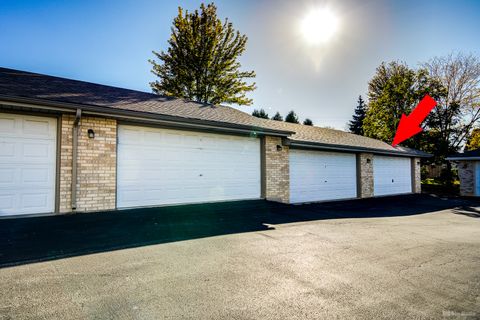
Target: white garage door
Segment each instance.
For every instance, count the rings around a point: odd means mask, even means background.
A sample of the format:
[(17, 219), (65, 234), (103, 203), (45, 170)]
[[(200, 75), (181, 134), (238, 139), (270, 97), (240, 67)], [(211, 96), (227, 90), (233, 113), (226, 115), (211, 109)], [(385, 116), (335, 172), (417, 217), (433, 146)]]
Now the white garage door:
[(377, 156), (375, 155), (373, 160), (374, 180), (374, 196), (400, 194), (409, 193), (412, 191), (411, 172), (411, 162), (410, 158), (382, 156)]
[(56, 119), (52, 118), (8, 114), (0, 113), (0, 215), (10, 215), (40, 213), (49, 213), (54, 211), (56, 154)]
[(356, 154), (290, 149), (290, 201), (294, 203), (320, 201), (340, 199), (355, 198), (357, 194), (356, 169)]
[(260, 143), (258, 138), (253, 138), (196, 132), (121, 125), (118, 129), (118, 157), (117, 204), (118, 208), (160, 205), (260, 198), (261, 179), (260, 168)]

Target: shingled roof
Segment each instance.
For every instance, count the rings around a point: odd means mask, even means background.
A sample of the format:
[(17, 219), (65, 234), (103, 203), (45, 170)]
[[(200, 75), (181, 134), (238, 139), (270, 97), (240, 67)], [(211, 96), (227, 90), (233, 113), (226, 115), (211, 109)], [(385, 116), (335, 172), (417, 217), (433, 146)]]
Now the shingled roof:
[(478, 149), (455, 154), (448, 157), (447, 160), (480, 160), (480, 148)]
[(194, 102), (182, 99), (160, 96), (155, 94), (80, 81), (9, 69), (0, 68), (0, 96), (6, 96), (30, 98), (81, 105), (103, 107), (154, 114), (159, 114), (188, 119), (194, 119), (251, 126), (261, 126), (262, 122), (248, 114), (234, 108)]
[(130, 111), (146, 118), (161, 115), (172, 117), (177, 121), (196, 120), (216, 123), (223, 126), (242, 126), (256, 130), (274, 131), (283, 133), (289, 136), (288, 141), (293, 144), (330, 149), (341, 149), (353, 151), (369, 151), (373, 152), (415, 156), (428, 156), (428, 154), (415, 150), (399, 147), (393, 147), (386, 143), (378, 140), (348, 133), (340, 130), (295, 124), (257, 118), (232, 107), (198, 103), (182, 99), (160, 96), (155, 94), (80, 81), (4, 68), (0, 68), (0, 100), (11, 101), (20, 98), (33, 104), (52, 103), (70, 105), (81, 107), (100, 107), (105, 108), (113, 114), (118, 111)]
[(375, 139), (349, 133), (344, 131), (328, 128), (289, 123), (271, 120), (267, 120), (269, 127), (278, 129), (292, 131), (296, 133), (289, 137), (293, 145), (312, 146), (317, 145), (321, 148), (326, 148), (329, 146), (333, 149), (342, 149), (356, 151), (367, 151), (371, 150), (378, 153), (396, 153), (400, 154), (404, 153), (421, 157), (429, 157), (429, 154), (421, 151), (399, 146), (394, 147), (382, 141)]

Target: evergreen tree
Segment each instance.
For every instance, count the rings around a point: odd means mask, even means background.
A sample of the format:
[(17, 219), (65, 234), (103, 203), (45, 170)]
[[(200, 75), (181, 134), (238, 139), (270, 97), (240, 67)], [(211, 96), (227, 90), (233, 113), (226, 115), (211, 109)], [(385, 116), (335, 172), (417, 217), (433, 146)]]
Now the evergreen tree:
[(255, 89), (255, 83), (247, 84), (246, 79), (255, 77), (255, 71), (240, 71), (241, 64), (237, 61), (246, 49), (247, 37), (237, 32), (227, 18), (223, 23), (217, 16), (217, 8), (213, 3), (207, 5), (201, 4), (200, 11), (196, 10), (192, 13), (179, 8), (177, 17), (173, 20), (172, 32), (167, 51), (152, 52), (160, 60), (160, 64), (151, 59), (152, 71), (160, 79), (150, 83), (153, 92), (161, 95), (185, 98), (203, 103), (219, 104), (224, 103), (243, 105), (251, 105), (253, 101), (245, 95)]
[(294, 111), (292, 109), (287, 115), (285, 118), (285, 122), (294, 123), (298, 124), (299, 122), (298, 117)]
[(354, 112), (353, 118), (349, 123), (349, 128), (350, 132), (359, 135), (364, 135), (363, 126), (363, 122), (365, 118), (366, 114), (366, 106), (364, 100), (363, 100), (361, 95), (360, 95), (357, 102), (357, 105)]
[(305, 125), (313, 126), (313, 123), (311, 119), (307, 118), (306, 118), (303, 123)]
[(269, 117), (267, 113), (266, 113), (264, 109), (260, 109), (260, 110), (255, 109), (252, 113), (252, 117), (253, 116), (258, 118), (269, 119)]
[(283, 118), (279, 112), (275, 112), (277, 113), (272, 117), (272, 120), (281, 121), (283, 121)]

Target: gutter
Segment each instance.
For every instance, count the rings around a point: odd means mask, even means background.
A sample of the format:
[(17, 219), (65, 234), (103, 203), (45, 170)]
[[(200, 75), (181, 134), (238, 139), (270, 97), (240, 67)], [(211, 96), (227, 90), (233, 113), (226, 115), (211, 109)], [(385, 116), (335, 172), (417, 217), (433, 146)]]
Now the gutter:
[(446, 160), (453, 161), (476, 161), (480, 160), (480, 157), (448, 157), (444, 159)]
[(375, 154), (392, 155), (408, 157), (413, 157), (428, 158), (433, 156), (433, 155), (426, 153), (419, 154), (415, 153), (409, 153), (400, 151), (392, 150), (392, 151), (373, 148), (352, 146), (341, 145), (335, 144), (330, 144), (320, 143), (308, 141), (299, 141), (288, 139), (284, 139), (283, 144), (288, 146), (292, 148), (301, 148), (314, 149), (327, 150), (347, 152), (367, 152)]
[(74, 212), (77, 207), (77, 180), (78, 172), (77, 168), (78, 148), (78, 125), (81, 119), (82, 111), (81, 109), (77, 109), (75, 119), (73, 125), (73, 133), (72, 139), (73, 137), (72, 156), (72, 170), (71, 193), (71, 207)]
[(281, 130), (238, 124), (217, 121), (178, 117), (169, 115), (146, 112), (91, 105), (87, 105), (64, 102), (60, 102), (34, 98), (14, 97), (0, 94), (0, 101), (4, 101), (12, 105), (43, 109), (64, 112), (74, 112), (78, 109), (82, 109), (82, 114), (86, 114), (126, 120), (143, 121), (159, 124), (171, 127), (191, 129), (210, 130), (234, 133), (250, 134), (253, 132), (257, 135), (267, 135), (285, 137), (292, 135), (294, 131)]

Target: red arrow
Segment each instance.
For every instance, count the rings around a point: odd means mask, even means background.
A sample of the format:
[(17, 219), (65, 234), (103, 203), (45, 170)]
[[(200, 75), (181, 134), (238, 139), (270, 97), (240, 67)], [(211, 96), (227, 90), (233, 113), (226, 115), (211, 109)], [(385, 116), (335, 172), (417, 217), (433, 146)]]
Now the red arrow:
[(436, 105), (436, 101), (427, 94), (419, 103), (416, 107), (410, 114), (408, 117), (404, 114), (402, 114), (392, 145), (394, 147), (400, 143), (406, 140), (419, 133), (423, 130), (420, 125), (427, 116)]

